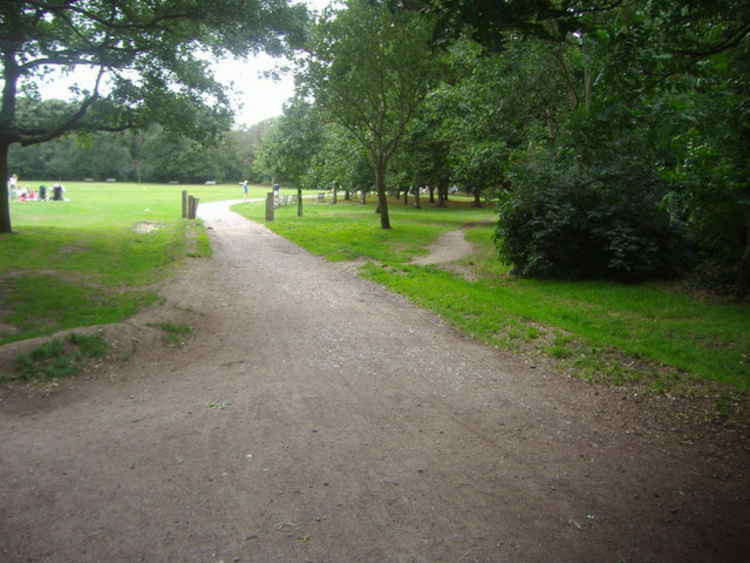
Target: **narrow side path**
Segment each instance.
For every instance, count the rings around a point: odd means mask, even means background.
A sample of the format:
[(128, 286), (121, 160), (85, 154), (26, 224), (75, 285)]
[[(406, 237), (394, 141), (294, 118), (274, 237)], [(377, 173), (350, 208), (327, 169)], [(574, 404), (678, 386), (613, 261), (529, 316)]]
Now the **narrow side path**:
[(209, 260), (196, 260), (164, 288), (167, 306), (194, 316), (197, 335), (185, 349), (137, 349), (132, 358), (93, 381), (81, 380), (50, 398), (15, 407), (0, 403), (0, 561), (17, 562), (250, 561), (259, 562), (466, 562), (742, 561), (748, 552), (747, 483), (743, 478), (717, 478), (718, 470), (687, 445), (645, 437), (636, 423), (595, 388), (523, 366), (520, 362), (459, 335), (433, 315), (374, 285), (315, 257), (260, 226), (228, 212), (229, 202), (201, 204), (200, 213), (210, 227), (216, 254)]
[(448, 263), (474, 253), (474, 246), (466, 240), (464, 234), (465, 230), (460, 230), (450, 231), (444, 234), (432, 245), (427, 248), (428, 254), (416, 257), (410, 261), (412, 264), (423, 265), (430, 265)]

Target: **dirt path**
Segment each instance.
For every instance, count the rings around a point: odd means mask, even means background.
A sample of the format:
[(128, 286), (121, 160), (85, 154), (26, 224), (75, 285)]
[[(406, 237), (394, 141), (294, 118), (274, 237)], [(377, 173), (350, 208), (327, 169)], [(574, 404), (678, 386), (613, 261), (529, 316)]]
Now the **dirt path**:
[(427, 248), (428, 254), (416, 257), (411, 262), (412, 264), (425, 265), (441, 264), (450, 262), (457, 260), (473, 253), (474, 249), (473, 245), (466, 240), (464, 234), (464, 230), (454, 230), (444, 234), (432, 245)]
[(165, 288), (166, 310), (190, 316), (200, 331), (189, 347), (180, 351), (141, 345), (131, 359), (94, 378), (77, 380), (47, 398), (28, 400), (20, 393), (6, 395), (0, 405), (0, 562), (95, 562), (499, 562), (742, 561), (748, 555), (748, 478), (706, 458), (685, 440), (652, 432), (631, 416), (630, 404), (591, 387), (533, 369), (457, 334), (432, 315), (236, 216), (219, 203), (201, 206), (214, 236), (215, 258), (195, 261)]

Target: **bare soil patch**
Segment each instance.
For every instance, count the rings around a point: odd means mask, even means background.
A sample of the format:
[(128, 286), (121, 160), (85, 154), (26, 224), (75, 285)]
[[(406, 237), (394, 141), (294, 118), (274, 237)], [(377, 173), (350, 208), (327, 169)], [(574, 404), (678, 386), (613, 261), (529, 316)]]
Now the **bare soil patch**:
[(412, 264), (423, 265), (429, 265), (449, 263), (471, 254), (475, 251), (474, 246), (464, 239), (464, 230), (455, 230), (444, 234), (432, 245), (428, 247), (428, 254), (416, 257), (411, 262)]
[(158, 223), (148, 222), (139, 222), (134, 224), (133, 229), (136, 233), (143, 234), (147, 234), (158, 230), (164, 226)]

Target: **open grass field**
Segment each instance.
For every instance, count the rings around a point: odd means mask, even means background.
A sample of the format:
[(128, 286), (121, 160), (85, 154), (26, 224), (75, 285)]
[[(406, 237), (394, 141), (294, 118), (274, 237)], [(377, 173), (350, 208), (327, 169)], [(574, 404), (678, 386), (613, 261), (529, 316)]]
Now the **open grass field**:
[[(181, 192), (184, 188), (202, 201), (242, 199), (242, 191), (240, 185), (192, 186), (81, 182), (66, 182), (66, 202), (11, 202), (11, 213), (14, 235), (0, 235), (0, 321), (7, 326), (0, 333), (0, 343), (52, 333), (66, 328), (120, 321), (158, 298), (154, 293), (143, 288), (167, 275), (170, 267), (187, 255), (203, 256), (211, 254), (208, 239), (201, 226), (181, 219)], [(261, 197), (268, 189), (255, 186), (251, 188), (251, 197)], [(27, 186), (52, 185), (51, 181), (23, 181)]]
[[(346, 202), (338, 205), (306, 203), (305, 216), (299, 219), (292, 208), (277, 209), (277, 220), (267, 225), (273, 230), (313, 252), (332, 260), (371, 259), (364, 271), (366, 276), (403, 294), (424, 307), (430, 308), (464, 331), (492, 345), (546, 358), (586, 379), (616, 384), (641, 383), (658, 392), (698, 379), (722, 382), (744, 392), (750, 389), (750, 305), (746, 303), (721, 303), (690, 296), (673, 284), (619, 284), (599, 281), (569, 282), (515, 279), (508, 274), (509, 266), (498, 261), (492, 240), (493, 226), (481, 225), (465, 232), (478, 251), (456, 264), (462, 273), (406, 263), (442, 233), (469, 223), (491, 221), (496, 217), (492, 209), (476, 210), (461, 202), (448, 209), (413, 209), (396, 203), (391, 207), (392, 231), (381, 231), (373, 206)], [(237, 209), (254, 220), (262, 220), (262, 205), (244, 204)]]

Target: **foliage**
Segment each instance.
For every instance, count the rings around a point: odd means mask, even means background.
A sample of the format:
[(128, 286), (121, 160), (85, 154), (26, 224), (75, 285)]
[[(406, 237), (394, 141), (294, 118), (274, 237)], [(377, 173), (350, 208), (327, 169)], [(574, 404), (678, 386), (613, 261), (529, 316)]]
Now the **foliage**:
[(622, 154), (619, 159), (603, 159), (587, 165), (575, 156), (557, 157), (547, 151), (541, 150), (526, 156), (514, 166), (513, 189), (501, 202), (496, 238), (501, 258), (515, 266), (515, 272), (520, 276), (575, 279), (586, 278), (607, 278), (632, 281), (654, 277), (667, 277), (676, 273), (684, 256), (679, 231), (660, 204), (667, 187), (643, 161), (631, 155)]
[(362, 0), (349, 0), (343, 10), (326, 12), (312, 32), (307, 55), (302, 61), (298, 77), (299, 84), (316, 99), (316, 104), (327, 117), (347, 130), (368, 154), (375, 174), (374, 182), (379, 196), (381, 227), (390, 228), (386, 187), (386, 174), (389, 161), (402, 142), (407, 128), (436, 78), (437, 66), (429, 48), (430, 22), (414, 13), (389, 9), (383, 5)]
[(257, 159), (253, 166), (255, 172), (270, 181), (277, 182), (288, 182), (297, 187), (302, 187), (304, 177), (308, 174), (313, 156), (319, 149), (322, 125), (318, 115), (313, 106), (300, 98), (294, 98), (284, 105), (282, 116), (276, 119), (261, 140)]
[[(290, 8), (286, 0), (219, 0), (208, 3), (180, 0), (149, 2), (138, 0), (50, 3), (33, 0), (19, 0), (0, 4), (0, 50), (4, 84), (0, 112), (0, 232), (11, 232), (6, 190), (8, 147), (14, 143), (29, 145), (46, 142), (70, 132), (113, 131), (144, 127), (153, 122), (162, 123), (172, 131), (200, 139), (214, 138), (229, 126), (231, 114), (227, 92), (214, 80), (203, 54), (244, 56), (262, 49), (275, 53), (282, 52), (287, 44), (300, 42), (307, 11), (301, 4)], [(88, 67), (94, 74), (89, 85), (75, 85), (71, 90), (74, 101), (69, 104), (40, 101), (38, 85), (56, 72), (66, 72), (76, 67)]]
[(352, 137), (347, 130), (331, 122), (323, 128), (319, 146), (311, 162), (309, 170), (306, 176), (307, 180), (306, 185), (312, 188), (321, 187), (337, 189), (341, 187), (348, 190), (355, 189), (369, 189), (373, 180), (372, 166), (361, 146)]
[[(9, 168), (23, 180), (30, 178), (51, 178), (61, 181), (92, 179), (99, 181), (115, 177), (118, 181), (202, 183), (209, 180), (220, 182), (237, 182), (248, 176), (260, 140), (255, 128), (229, 132), (208, 147), (189, 139), (169, 134), (160, 126), (155, 124), (144, 130), (116, 133), (100, 132), (78, 137), (66, 136), (46, 143), (23, 147), (16, 145), (11, 147), (9, 155)], [(259, 127), (262, 131), (268, 124), (260, 123)]]
[[(672, 217), (682, 222), (690, 239), (708, 259), (706, 269), (730, 272), (737, 295), (742, 296), (750, 292), (750, 202), (748, 174), (750, 75), (750, 10), (746, 2), (735, 0), (667, 0), (660, 2), (612, 2), (596, 0), (544, 0), (539, 2), (438, 0), (427, 3), (426, 11), (437, 17), (435, 43), (455, 50), (454, 39), (468, 36), (476, 40), (487, 50), (500, 53), (499, 73), (487, 76), (487, 89), (502, 92), (495, 104), (499, 111), (510, 103), (520, 124), (521, 139), (530, 147), (529, 162), (536, 160), (532, 154), (541, 146), (554, 158), (572, 153), (588, 154), (587, 170), (617, 168), (620, 157), (630, 157), (631, 145), (620, 151), (592, 151), (602, 139), (606, 145), (613, 139), (610, 129), (620, 130), (625, 119), (628, 123), (627, 135), (649, 140), (651, 154), (643, 162), (650, 175), (669, 180), (668, 206)], [(471, 142), (454, 155), (453, 168), (466, 170), (473, 160), (454, 156), (482, 154), (481, 143)], [(481, 112), (466, 109), (468, 124), (481, 123)], [(607, 107), (620, 114), (614, 124), (606, 121)], [(465, 88), (471, 83), (464, 77), (454, 88)], [(475, 74), (482, 65), (481, 59), (469, 66)], [(537, 81), (522, 80), (537, 71)], [(476, 136), (486, 144), (493, 136)], [(598, 121), (598, 130), (586, 124)], [(643, 155), (643, 149), (636, 147), (635, 155)], [(483, 156), (478, 161), (486, 165), (489, 159)], [(526, 103), (536, 98), (542, 104)]]

